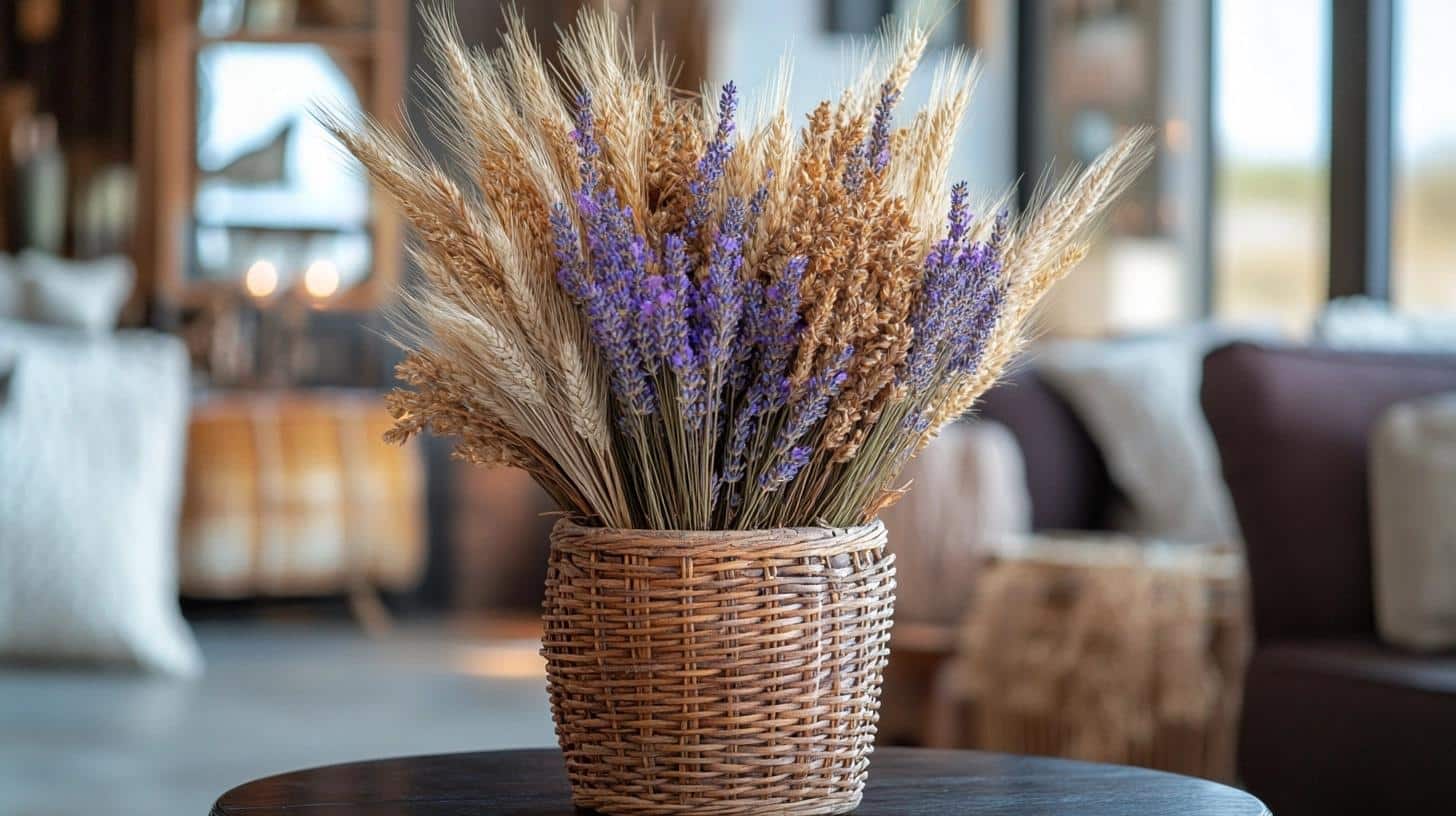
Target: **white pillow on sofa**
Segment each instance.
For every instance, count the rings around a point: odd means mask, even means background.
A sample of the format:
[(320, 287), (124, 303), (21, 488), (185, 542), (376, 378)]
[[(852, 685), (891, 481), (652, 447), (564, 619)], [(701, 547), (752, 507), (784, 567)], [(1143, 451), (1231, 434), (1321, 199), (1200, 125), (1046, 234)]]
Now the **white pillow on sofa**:
[(1416, 650), (1456, 649), (1456, 394), (1396, 404), (1383, 415), (1372, 434), (1370, 472), (1374, 589), (1378, 630), (1387, 642)]
[(0, 658), (127, 663), (174, 674), (191, 674), (201, 666), (196, 646), (177, 606), (176, 545), (187, 415), (188, 359), (178, 339), (148, 332), (125, 332), (100, 338), (71, 330), (0, 321), (0, 357), (15, 359), (6, 399), (0, 403)]
[(1231, 498), (1222, 477), (1216, 446), (1198, 400), (1204, 352), (1222, 338), (1216, 331), (1197, 328), (1172, 335), (1107, 341), (1067, 341), (1051, 343), (1036, 354), (1036, 365), (1049, 384), (1071, 404), (1104, 456), (1111, 477), (1130, 505), (1127, 519), (1119, 525), (1126, 532), (1194, 543), (1212, 544), (1236, 541), (1239, 536)]

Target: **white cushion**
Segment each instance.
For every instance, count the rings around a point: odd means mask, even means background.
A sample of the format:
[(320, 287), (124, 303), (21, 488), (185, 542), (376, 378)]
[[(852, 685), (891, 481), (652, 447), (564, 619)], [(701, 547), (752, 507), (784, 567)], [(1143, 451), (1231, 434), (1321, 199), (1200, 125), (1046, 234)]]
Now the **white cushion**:
[(1216, 446), (1199, 403), (1202, 356), (1217, 338), (1206, 333), (1194, 332), (1178, 336), (1108, 342), (1068, 342), (1055, 344), (1038, 354), (1035, 363), (1050, 385), (1069, 401), (1102, 452), (1112, 479), (1130, 504), (1128, 517), (1118, 525), (1127, 532), (1204, 544), (1234, 541), (1238, 535), (1230, 497), (1221, 476)]
[(1378, 628), (1383, 638), (1392, 643), (1417, 650), (1438, 650), (1456, 647), (1456, 394), (1399, 404), (1388, 410), (1378, 423), (1372, 437), (1371, 480), (1374, 589)]
[(7, 398), (0, 406), (0, 658), (118, 661), (182, 675), (199, 669), (198, 652), (177, 606), (176, 539), (180, 502), (187, 410), (188, 359), (178, 339), (142, 331), (95, 337), (69, 330), (0, 321), (0, 358), (10, 353), (16, 360)]
[(19, 256), (18, 262), (26, 291), (25, 318), (38, 323), (70, 327), (92, 332), (106, 332), (116, 328), (120, 313), (133, 287), (135, 275), (130, 261), (121, 255), (85, 261), (71, 261), (28, 249)]

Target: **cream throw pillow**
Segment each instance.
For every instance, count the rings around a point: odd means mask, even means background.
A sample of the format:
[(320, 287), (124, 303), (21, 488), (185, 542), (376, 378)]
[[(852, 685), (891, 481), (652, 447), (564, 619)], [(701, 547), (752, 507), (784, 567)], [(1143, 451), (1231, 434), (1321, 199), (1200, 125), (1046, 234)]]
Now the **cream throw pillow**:
[(1130, 504), (1128, 518), (1118, 525), (1126, 532), (1200, 544), (1226, 543), (1239, 538), (1230, 495), (1222, 479), (1216, 445), (1199, 403), (1203, 353), (1215, 338), (1203, 331), (1184, 335), (1141, 339), (1052, 343), (1036, 356), (1036, 365), (1050, 385), (1068, 400), (1101, 450), (1112, 479)]
[(142, 331), (95, 337), (71, 330), (0, 321), (0, 357), (15, 356), (7, 397), (0, 405), (0, 659), (118, 662), (174, 674), (192, 674), (201, 667), (197, 649), (177, 606), (176, 545), (187, 416), (188, 358), (178, 339)]
[(1398, 404), (1385, 412), (1372, 435), (1371, 478), (1374, 590), (1378, 628), (1383, 638), (1394, 644), (1416, 650), (1456, 649), (1456, 394)]

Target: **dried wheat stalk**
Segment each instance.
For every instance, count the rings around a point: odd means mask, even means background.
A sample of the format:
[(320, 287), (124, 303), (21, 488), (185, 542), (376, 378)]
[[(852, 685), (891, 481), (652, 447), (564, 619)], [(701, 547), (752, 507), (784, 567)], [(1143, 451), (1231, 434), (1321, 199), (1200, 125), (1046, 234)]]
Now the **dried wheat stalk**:
[(975, 82), (976, 64), (957, 53), (938, 69), (929, 105), (897, 129), (892, 118), (896, 103), (925, 50), (927, 33), (914, 24), (890, 24), (838, 101), (821, 103), (798, 127), (787, 109), (791, 68), (787, 62), (740, 127), (737, 89), (730, 83), (694, 99), (672, 91), (670, 66), (659, 54), (640, 61), (627, 28), (612, 14), (588, 10), (562, 37), (560, 73), (549, 70), (518, 16), (511, 15), (499, 49), (489, 54), (465, 49), (447, 12), (427, 15), (430, 55), (440, 68), (427, 125), (445, 142), (459, 174), (448, 173), (427, 156), (414, 136), (324, 115), (325, 124), (397, 201), (418, 237), (411, 250), (423, 282), (403, 300), (395, 335), (409, 353), (398, 374), (407, 386), (390, 397), (397, 441), (424, 430), (458, 437), (458, 455), (472, 462), (526, 469), (570, 512), (601, 526), (722, 529), (865, 522), (902, 493), (893, 483), (906, 462), (993, 383), (1018, 350), (1037, 301), (1082, 258), (1095, 220), (1147, 162), (1147, 132), (1131, 131), (1085, 172), (1046, 190), (1022, 218), (972, 216), (964, 187), (948, 185), (949, 158)]

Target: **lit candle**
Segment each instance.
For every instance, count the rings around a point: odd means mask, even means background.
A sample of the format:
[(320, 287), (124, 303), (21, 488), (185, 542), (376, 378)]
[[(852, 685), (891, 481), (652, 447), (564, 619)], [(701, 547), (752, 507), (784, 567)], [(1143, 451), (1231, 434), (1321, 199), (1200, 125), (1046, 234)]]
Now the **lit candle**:
[(340, 274), (335, 264), (329, 260), (321, 259), (313, 262), (307, 267), (304, 277), (304, 286), (309, 295), (320, 300), (330, 297), (338, 291), (340, 284)]
[(278, 273), (275, 265), (266, 259), (258, 259), (247, 270), (244, 277), (244, 287), (250, 296), (259, 299), (266, 298), (276, 291), (278, 284)]

